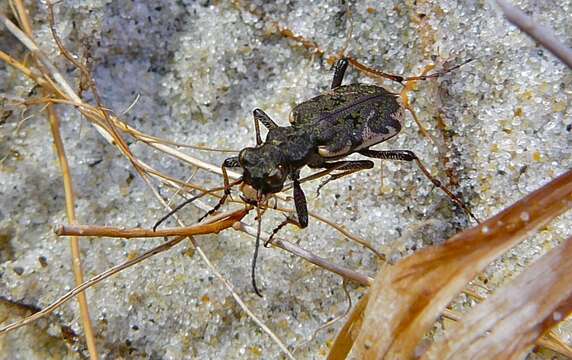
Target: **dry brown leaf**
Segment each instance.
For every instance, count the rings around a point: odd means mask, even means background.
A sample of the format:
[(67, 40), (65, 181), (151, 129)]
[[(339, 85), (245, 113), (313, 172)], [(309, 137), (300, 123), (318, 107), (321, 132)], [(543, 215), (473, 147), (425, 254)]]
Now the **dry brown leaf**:
[(419, 342), (448, 304), (462, 289), (471, 280), (493, 260), (518, 243), (527, 235), (561, 214), (572, 206), (572, 171), (569, 171), (478, 226), (460, 233), (452, 238), (443, 246), (427, 248), (391, 267), (387, 267), (379, 273), (371, 290), (362, 330), (355, 342), (350, 357), (355, 358), (410, 358), (420, 355), (421, 349), (416, 349)]
[(432, 346), (422, 359), (473, 359), (483, 358), (483, 349), (486, 349), (486, 358), (511, 359), (522, 359), (541, 335), (567, 316), (572, 310), (572, 236), (562, 245), (556, 248), (532, 265), (513, 281), (470, 312), (462, 322), (456, 324), (448, 330), (445, 338)]
[(344, 324), (331, 348), (327, 358), (327, 360), (341, 360), (345, 359), (360, 331), (363, 321), (363, 315), (369, 299), (369, 293), (365, 293), (364, 295), (356, 305), (351, 312), (350, 315)]

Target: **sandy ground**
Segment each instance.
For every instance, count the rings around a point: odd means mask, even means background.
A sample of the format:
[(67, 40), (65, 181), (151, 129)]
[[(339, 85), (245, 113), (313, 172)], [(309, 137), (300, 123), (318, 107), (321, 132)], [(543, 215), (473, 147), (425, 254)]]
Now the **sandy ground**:
[[(228, 149), (255, 145), (251, 111), (259, 106), (283, 126), (293, 106), (328, 89), (332, 74), (326, 59), (349, 43), (347, 52), (364, 63), (391, 73), (414, 75), (433, 62), (438, 68), (472, 58), (476, 60), (439, 79), (420, 83), (413, 99), (416, 112), (437, 142), (433, 144), (421, 135), (409, 114), (401, 135), (377, 147), (381, 149), (409, 149), (419, 154), (434, 175), (449, 185), (482, 220), (570, 168), (572, 161), (572, 72), (512, 26), (487, 1), (352, 1), (349, 5), (354, 30), (349, 42), (348, 6), (336, 1), (288, 1), (236, 3), (201, 1), (160, 2), (66, 1), (56, 5), (57, 28), (69, 49), (80, 56), (89, 48), (93, 61), (93, 76), (106, 106), (120, 114), (140, 95), (140, 99), (122, 118), (138, 130), (178, 142)], [(100, 352), (108, 358), (281, 358), (280, 348), (249, 319), (197, 255), (185, 243), (92, 288), (87, 294)], [(12, 106), (14, 100), (37, 96), (31, 83), (0, 63), (0, 92), (3, 106), (0, 130), (0, 291), (3, 301), (0, 313), (12, 320), (26, 312), (20, 306), (8, 305), (7, 300), (42, 308), (73, 286), (68, 242), (55, 236), (50, 227), (65, 220), (63, 186), (42, 109)], [(427, 245), (441, 242), (472, 223), (442, 192), (433, 188), (412, 163), (376, 162), (375, 168), (329, 184), (317, 199), (314, 192), (319, 182), (304, 185), (310, 210), (327, 218), (366, 240), (394, 260)], [(245, 301), (299, 358), (323, 358), (341, 322), (309, 339), (317, 328), (346, 309), (347, 303), (340, 278), (278, 249), (261, 249), (257, 276), (265, 298), (255, 296), (250, 283), (250, 266), (254, 243), (252, 238), (232, 230), (198, 239), (207, 255)], [(58, 107), (78, 201), (76, 209), (80, 223), (121, 226), (150, 226), (165, 213), (128, 162), (72, 108)], [(81, 339), (69, 350), (61, 330), (82, 334), (76, 302), (62, 306), (55, 315), (0, 339), (0, 358), (82, 357), (88, 354)], [(379, 264), (372, 253), (344, 238), (340, 233), (312, 218), (307, 230), (286, 229), (280, 235), (329, 260), (373, 277)], [(484, 273), (493, 289), (570, 235), (572, 217), (569, 213), (494, 263)], [(92, 276), (161, 242), (156, 240), (83, 239), (82, 250), (86, 276)], [(518, 5), (572, 45), (571, 0), (557, 2), (517, 1)], [(38, 42), (73, 83), (79, 74), (60, 59), (50, 37), (45, 6), (40, 2), (29, 5)], [(196, 169), (135, 142), (130, 148), (142, 159), (179, 179), (187, 179)], [(279, 33), (278, 25), (317, 43), (327, 53), (322, 58)], [(0, 35), (0, 49), (22, 58), (24, 50), (3, 29)], [(218, 166), (228, 154), (182, 149), (190, 155)], [(207, 187), (221, 185), (221, 178), (200, 170), (192, 180)], [(263, 227), (268, 232), (282, 219), (278, 214), (264, 216)], [(345, 81), (373, 83), (350, 68)], [(201, 215), (191, 207), (181, 214), (189, 224)], [(350, 283), (349, 290), (355, 302), (365, 289)], [(572, 344), (572, 325), (563, 325), (562, 337)], [(386, 87), (399, 92), (399, 84), (385, 83)]]

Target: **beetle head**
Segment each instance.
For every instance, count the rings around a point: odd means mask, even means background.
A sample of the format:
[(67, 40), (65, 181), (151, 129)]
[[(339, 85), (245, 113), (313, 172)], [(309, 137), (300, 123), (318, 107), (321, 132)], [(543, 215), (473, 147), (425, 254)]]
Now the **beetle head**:
[(244, 148), (239, 154), (239, 161), (240, 165), (243, 169), (243, 179), (245, 183), (261, 194), (265, 194), (276, 193), (282, 190), (285, 181), (288, 174), (286, 167), (283, 163), (283, 154), (277, 147), (270, 145), (265, 145), (255, 148)]

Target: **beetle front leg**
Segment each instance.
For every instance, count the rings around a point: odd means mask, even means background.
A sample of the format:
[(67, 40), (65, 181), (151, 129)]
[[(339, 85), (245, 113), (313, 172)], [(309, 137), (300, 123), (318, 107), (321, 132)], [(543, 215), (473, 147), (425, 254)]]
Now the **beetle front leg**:
[(338, 170), (343, 172), (332, 175), (320, 184), (317, 190), (317, 195), (319, 196), (321, 188), (331, 181), (335, 180), (361, 170), (371, 169), (374, 165), (372, 161), (366, 160), (343, 160), (345, 161), (329, 162), (324, 162), (318, 165), (308, 165), (312, 168), (323, 168), (327, 169), (308, 176), (301, 180), (301, 182), (309, 181), (320, 178)]
[[(224, 181), (224, 194), (217, 205), (210, 211), (199, 219), (198, 222), (200, 222), (205, 218), (216, 211), (225, 202), (227, 197), (230, 196), (230, 188), (235, 185), (241, 182), (243, 180), (239, 179), (232, 183), (229, 182), (228, 175), (226, 172), (226, 167), (239, 167), (238, 157), (234, 156), (226, 159), (222, 165), (222, 169)], [(174, 214), (187, 205), (200, 198), (216, 190), (221, 190), (219, 189), (212, 189), (190, 198), (184, 201), (173, 209), (154, 224), (153, 231), (156, 231), (159, 225), (160, 225), (168, 219)]]
[(319, 196), (321, 188), (327, 184), (332, 181), (343, 177), (359, 171), (373, 168), (374, 164), (372, 161), (366, 160), (356, 160), (354, 161), (345, 161), (330, 163), (325, 163), (324, 167), (333, 169), (343, 171), (343, 172), (330, 175), (330, 176), (319, 185), (316, 191), (318, 196)]
[(292, 176), (293, 184), (293, 193), (297, 219), (287, 216), (272, 232), (269, 238), (265, 241), (264, 246), (268, 247), (274, 237), (282, 228), (288, 224), (292, 224), (297, 226), (300, 228), (306, 228), (308, 225), (308, 217), (307, 202), (303, 191), (300, 184), (299, 175), (299, 171)]
[(343, 58), (337, 61), (335, 65), (334, 76), (331, 85), (331, 89), (334, 89), (340, 86), (341, 86), (346, 71), (349, 63), (347, 59)]
[(200, 222), (207, 217), (211, 215), (215, 212), (225, 203), (226, 199), (230, 196), (231, 192), (230, 191), (231, 187), (243, 180), (240, 179), (231, 184), (230, 183), (228, 175), (226, 168), (240, 167), (240, 162), (239, 164), (238, 156), (234, 156), (229, 158), (225, 159), (221, 167), (223, 175), (224, 187), (224, 193), (217, 204), (197, 221)]
[(297, 215), (298, 225), (301, 228), (306, 228), (308, 225), (308, 217), (307, 202), (299, 181), (298, 174), (293, 181), (293, 192), (296, 211)]
[(366, 157), (374, 158), (392, 160), (411, 161), (415, 161), (417, 165), (424, 174), (433, 184), (435, 186), (439, 188), (448, 195), (450, 199), (463, 209), (466, 213), (478, 223), (480, 223), (478, 219), (473, 214), (460, 198), (455, 195), (437, 179), (434, 178), (426, 167), (425, 167), (416, 154), (408, 150), (398, 150), (380, 151), (365, 149), (358, 152)]

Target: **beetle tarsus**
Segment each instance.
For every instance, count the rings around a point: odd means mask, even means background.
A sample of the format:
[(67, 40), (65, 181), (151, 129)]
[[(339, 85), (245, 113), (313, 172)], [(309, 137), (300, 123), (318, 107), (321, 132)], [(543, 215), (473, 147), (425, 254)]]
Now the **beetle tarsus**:
[(274, 228), (271, 234), (264, 244), (264, 247), (268, 248), (271, 243), (272, 243), (273, 239), (278, 232), (284, 227), (289, 224), (292, 224), (301, 227), (298, 221), (295, 219), (289, 216), (285, 216), (285, 218), (279, 225)]
[(304, 228), (308, 226), (308, 215), (307, 204), (304, 192), (301, 188), (299, 181), (299, 176), (297, 173), (293, 181), (293, 190), (294, 200), (299, 226), (300, 228)]

